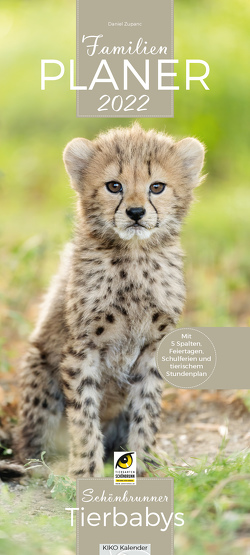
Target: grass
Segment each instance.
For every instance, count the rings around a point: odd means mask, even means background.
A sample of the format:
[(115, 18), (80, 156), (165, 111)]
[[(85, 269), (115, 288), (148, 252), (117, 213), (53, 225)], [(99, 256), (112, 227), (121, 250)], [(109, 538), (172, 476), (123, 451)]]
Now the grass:
[(53, 515), (43, 514), (43, 508), (39, 511), (32, 513), (31, 509), (34, 498), (38, 495), (36, 487), (30, 487), (29, 492), (22, 495), (22, 500), (16, 501), (16, 494), (8, 491), (8, 486), (3, 486), (1, 492), (0, 519), (1, 523), (0, 532), (0, 552), (6, 555), (52, 555), (74, 555), (75, 551), (75, 530), (71, 528), (67, 512), (65, 511), (65, 507), (70, 505), (62, 500), (57, 507), (57, 515)]
[[(67, 69), (69, 59), (75, 57), (75, 0), (2, 0), (0, 10), (1, 123), (0, 188), (0, 254), (2, 262), (0, 277), (0, 401), (4, 401), (0, 414), (16, 402), (16, 369), (35, 321), (39, 303), (58, 264), (60, 250), (72, 234), (74, 195), (68, 184), (60, 153), (69, 139), (77, 135), (91, 139), (100, 131), (112, 126), (129, 124), (130, 120), (80, 119), (75, 118), (75, 94), (69, 91), (67, 78), (52, 84), (44, 93), (40, 89), (40, 59), (47, 58), (61, 59)], [(197, 199), (183, 228), (182, 241), (186, 254), (185, 269), (188, 292), (186, 309), (180, 323), (181, 327), (220, 326), (250, 326), (250, 268), (249, 245), (250, 227), (249, 100), (250, 78), (248, 67), (250, 9), (248, 0), (233, 1), (175, 0), (175, 56), (178, 60), (178, 82), (180, 89), (175, 96), (175, 117), (169, 120), (153, 119), (139, 121), (146, 128), (153, 127), (179, 137), (190, 135), (198, 137), (207, 146), (206, 165), (207, 179), (196, 193)], [(227, 459), (222, 449), (212, 464), (196, 460), (192, 467), (166, 469), (166, 473), (175, 476), (175, 510), (185, 512), (185, 526), (176, 531), (176, 555), (221, 555), (249, 553), (249, 482), (244, 476), (249, 474), (249, 454), (239, 452)], [(1, 525), (0, 552), (9, 555), (70, 555), (75, 552), (74, 531), (67, 526), (68, 518), (64, 510), (66, 500), (56, 499), (68, 492), (69, 498), (75, 490), (66, 478), (52, 475), (54, 500), (50, 504), (60, 503), (60, 516), (47, 516), (41, 508), (38, 514), (30, 514), (33, 496), (38, 495), (35, 484), (22, 494), (25, 505), (17, 505), (15, 494), (8, 491), (7, 485), (2, 488), (0, 515)], [(210, 66), (209, 92), (201, 91), (196, 83), (190, 92), (185, 91), (185, 58), (207, 60)], [(2, 386), (7, 380), (14, 384), (7, 393)], [(112, 472), (112, 466), (106, 466), (107, 475)], [(10, 419), (15, 420), (14, 412), (10, 411)], [(249, 395), (244, 402), (249, 405)]]
[[(250, 505), (250, 452), (245, 451), (226, 457), (224, 453), (225, 442), (223, 442), (213, 462), (208, 464), (207, 459), (194, 459), (192, 465), (187, 465), (184, 460), (182, 466), (175, 465), (150, 472), (151, 476), (170, 476), (174, 478), (175, 490), (175, 513), (179, 512), (184, 513), (185, 525), (175, 529), (175, 555), (209, 555), (215, 553), (221, 555), (243, 555), (245, 548), (250, 546), (249, 535), (250, 523), (249, 519)], [(9, 492), (7, 485), (2, 488), (0, 511), (1, 522), (0, 535), (0, 552), (10, 555), (48, 554), (63, 555), (71, 555), (75, 549), (75, 528), (69, 528), (69, 515), (65, 513), (65, 507), (74, 506), (75, 484), (65, 476), (56, 476), (51, 470), (47, 485), (52, 497), (51, 508), (57, 503), (55, 516), (43, 514), (43, 507), (35, 514), (29, 514), (32, 506), (32, 497), (40, 494), (35, 484), (31, 485), (28, 492), (23, 494), (21, 510), (15, 500), (15, 494)], [(106, 469), (106, 475), (113, 476), (113, 471), (111, 463)], [(11, 507), (11, 514), (6, 510), (6, 506)], [(46, 465), (43, 453), (42, 464)]]
[(182, 553), (196, 555), (215, 553), (222, 555), (228, 553), (243, 553), (243, 545), (242, 536), (248, 536), (249, 526), (249, 512), (250, 508), (249, 493), (250, 467), (250, 453), (246, 452), (238, 453), (229, 457), (225, 457), (222, 450), (211, 464), (207, 465), (206, 460), (195, 460), (193, 465), (183, 469), (173, 469), (172, 474), (175, 479), (175, 511), (185, 512), (185, 526), (176, 532), (176, 554)]

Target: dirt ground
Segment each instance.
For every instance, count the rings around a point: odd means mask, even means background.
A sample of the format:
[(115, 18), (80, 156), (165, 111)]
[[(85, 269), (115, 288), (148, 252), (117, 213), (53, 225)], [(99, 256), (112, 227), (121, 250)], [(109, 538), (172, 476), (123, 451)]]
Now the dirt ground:
[[(192, 465), (193, 458), (207, 458), (208, 462), (212, 461), (218, 453), (224, 437), (226, 440), (224, 450), (224, 454), (228, 455), (250, 448), (250, 415), (243, 402), (245, 391), (236, 390), (211, 391), (205, 390), (180, 390), (173, 388), (166, 388), (164, 392), (161, 430), (158, 436), (159, 455), (169, 466), (177, 464), (181, 466)], [(30, 516), (41, 513), (49, 515), (61, 515), (65, 505), (51, 497), (44, 478), (38, 478), (32, 489), (32, 501), (29, 505)], [(8, 485), (10, 492), (15, 492), (15, 506), (22, 508), (24, 490), (29, 491), (28, 480), (24, 479), (19, 483), (12, 482)], [(52, 463), (53, 472), (65, 475), (67, 467), (66, 453), (60, 462)], [(4, 388), (8, 398), (13, 392), (13, 384), (4, 383)], [(0, 504), (4, 505), (6, 510), (11, 511), (11, 505), (6, 501), (1, 500)], [(65, 431), (61, 441), (60, 451), (65, 443)], [(0, 480), (0, 492), (3, 485)]]
[(250, 415), (243, 401), (246, 391), (236, 390), (211, 391), (207, 390), (178, 390), (174, 388), (167, 388), (164, 393), (162, 423), (161, 431), (159, 435), (159, 445), (165, 455), (179, 464), (183, 463), (192, 464), (192, 457), (202, 458), (206, 457), (210, 463), (218, 452), (224, 438), (226, 439), (224, 453), (228, 455), (250, 447)]
[[(60, 516), (65, 513), (65, 500), (61, 501), (53, 499), (44, 479), (37, 479), (35, 484), (33, 484), (31, 489), (27, 479), (22, 479), (20, 483), (12, 481), (8, 485), (8, 489), (10, 493), (14, 494), (15, 502), (15, 510), (23, 514), (24, 510), (29, 516), (41, 515), (54, 516)], [(4, 487), (5, 487), (2, 481), (0, 479), (0, 507), (4, 508), (9, 514), (13, 514), (13, 498), (5, 499), (1, 494)]]

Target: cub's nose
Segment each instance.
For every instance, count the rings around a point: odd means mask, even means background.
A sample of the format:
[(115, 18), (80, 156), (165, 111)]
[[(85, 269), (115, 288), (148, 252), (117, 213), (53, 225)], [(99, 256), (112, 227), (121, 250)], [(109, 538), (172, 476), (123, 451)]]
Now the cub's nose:
[(137, 221), (141, 219), (144, 215), (146, 212), (146, 210), (142, 207), (132, 207), (134, 208), (130, 208), (126, 209), (126, 213), (129, 217), (131, 219), (135, 221)]

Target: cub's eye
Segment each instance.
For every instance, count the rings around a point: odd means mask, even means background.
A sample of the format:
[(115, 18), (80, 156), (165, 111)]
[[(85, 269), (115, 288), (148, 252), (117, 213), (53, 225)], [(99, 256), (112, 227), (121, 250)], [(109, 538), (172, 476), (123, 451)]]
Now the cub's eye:
[(131, 453), (126, 453), (126, 454), (121, 456), (118, 460), (116, 464), (116, 468), (117, 466), (119, 467), (125, 469), (123, 468), (128, 468), (132, 465), (133, 461), (132, 454), (133, 456), (133, 452)]
[(159, 194), (163, 192), (165, 188), (166, 185), (163, 183), (152, 183), (149, 188), (151, 192), (155, 194)]
[(111, 182), (106, 183), (106, 188), (107, 188), (109, 192), (114, 193), (116, 193), (115, 194), (123, 191), (122, 186), (119, 182), (113, 181), (109, 181)]

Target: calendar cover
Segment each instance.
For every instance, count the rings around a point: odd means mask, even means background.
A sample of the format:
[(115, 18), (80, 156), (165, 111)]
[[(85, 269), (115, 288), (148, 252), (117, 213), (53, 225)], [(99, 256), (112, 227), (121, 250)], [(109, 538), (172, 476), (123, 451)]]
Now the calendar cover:
[(250, 13), (248, 1), (155, 0), (151, 5), (130, 0), (123, 4), (81, 0), (2, 0), (0, 8), (0, 144), (1, 337), (0, 396), (0, 552), (7, 555), (131, 554), (246, 555), (250, 552), (249, 485), (250, 474), (249, 389), (250, 296), (249, 79), (248, 62)]

